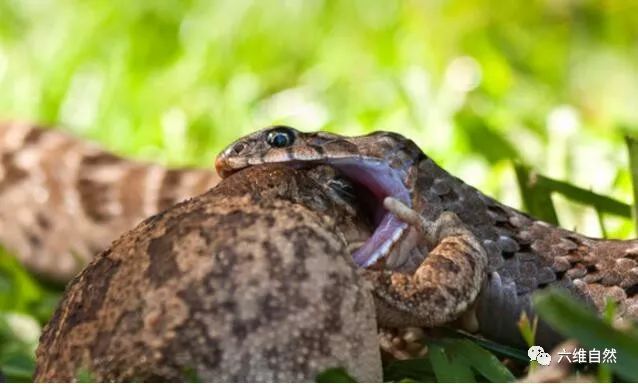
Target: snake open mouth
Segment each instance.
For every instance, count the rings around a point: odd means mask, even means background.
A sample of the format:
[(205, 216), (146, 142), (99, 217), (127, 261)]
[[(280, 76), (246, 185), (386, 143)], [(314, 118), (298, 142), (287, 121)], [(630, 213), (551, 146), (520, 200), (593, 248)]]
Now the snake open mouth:
[[(403, 180), (403, 172), (390, 167), (386, 162), (374, 159), (361, 157), (344, 157), (338, 158), (315, 160), (295, 160), (283, 162), (274, 162), (270, 164), (281, 164), (297, 168), (303, 168), (316, 165), (320, 163), (332, 166), (355, 185), (355, 195), (373, 226), (374, 232), (352, 255), (356, 264), (362, 267), (368, 267), (390, 254), (394, 246), (399, 240), (408, 226), (385, 208), (383, 202), (386, 197), (391, 196), (401, 201), (409, 207), (413, 206)], [(235, 169), (231, 172), (225, 172), (224, 177), (239, 169)], [(386, 260), (392, 264), (396, 262), (395, 260)]]
[(396, 198), (411, 207), (408, 190), (405, 186), (399, 171), (390, 167), (387, 163), (371, 159), (353, 158), (339, 158), (324, 161), (339, 171), (346, 177), (355, 183), (358, 189), (365, 189), (357, 193), (374, 227), (374, 231), (371, 237), (359, 248), (353, 252), (353, 259), (360, 267), (368, 267), (388, 255), (407, 227), (407, 225), (385, 209), (383, 203), (384, 199), (389, 196)]

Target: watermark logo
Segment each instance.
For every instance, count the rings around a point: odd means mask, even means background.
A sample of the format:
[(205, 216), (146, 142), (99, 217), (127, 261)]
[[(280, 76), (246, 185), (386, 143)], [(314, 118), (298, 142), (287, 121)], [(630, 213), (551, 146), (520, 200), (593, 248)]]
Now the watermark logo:
[(528, 356), (530, 359), (530, 361), (537, 361), (540, 365), (547, 366), (551, 363), (551, 359), (552, 359), (550, 354), (545, 352), (541, 346), (533, 346), (528, 349)]
[(596, 363), (615, 364), (617, 360), (617, 352), (615, 348), (605, 348), (601, 350), (594, 348), (586, 351), (584, 348), (577, 348), (570, 352), (563, 348), (561, 352), (558, 353), (558, 362), (565, 360), (569, 363)]
[[(589, 350), (582, 348), (576, 348), (572, 351), (567, 351), (564, 347), (558, 354), (558, 363), (565, 361), (568, 363), (580, 364), (589, 363), (596, 363), (615, 364), (617, 360), (617, 352), (615, 348), (605, 348), (602, 350), (594, 348)], [(528, 356), (531, 361), (536, 361), (541, 365), (546, 366), (550, 364), (552, 359), (551, 355), (545, 352), (541, 346), (533, 346), (528, 349)]]

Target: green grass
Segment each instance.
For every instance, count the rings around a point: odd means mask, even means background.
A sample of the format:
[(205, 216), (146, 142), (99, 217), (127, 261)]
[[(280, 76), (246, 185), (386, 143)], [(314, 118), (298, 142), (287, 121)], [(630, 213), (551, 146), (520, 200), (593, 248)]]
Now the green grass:
[(586, 307), (562, 292), (547, 292), (537, 293), (534, 303), (541, 317), (562, 334), (568, 337), (578, 340), (585, 348), (601, 350), (615, 348), (617, 352), (617, 361), (606, 366), (621, 378), (630, 382), (638, 382), (638, 372), (634, 364), (638, 361), (638, 330), (635, 326), (630, 329), (622, 331), (615, 329), (605, 321), (596, 316)]
[[(626, 238), (637, 229), (629, 215), (638, 173), (634, 141), (626, 141), (631, 153), (629, 169), (623, 136), (638, 134), (638, 62), (638, 3), (632, 0), (499, 2), (484, 0), (390, 2), (383, 0), (324, 1), (166, 0), (161, 2), (42, 0), (0, 0), (0, 119), (17, 119), (57, 125), (98, 142), (119, 153), (162, 163), (211, 166), (215, 153), (235, 137), (272, 123), (287, 123), (306, 130), (323, 129), (348, 134), (390, 129), (411, 137), (447, 170), (508, 204), (524, 207), (543, 218), (592, 235)], [(31, 277), (9, 256), (0, 252), (0, 368), (10, 379), (24, 380), (32, 366), (34, 332), (16, 331), (16, 315), (36, 330), (46, 321), (60, 293)], [(438, 364), (468, 364), (454, 373), (488, 380), (468, 359), (453, 359), (446, 353), (448, 345), (435, 346), (436, 362), (390, 368), (387, 378), (443, 379), (446, 373)], [(480, 345), (500, 357), (504, 347)]]
[[(384, 367), (384, 381), (435, 382), (513, 382), (516, 376), (502, 363), (503, 358), (518, 362), (519, 367), (529, 364), (529, 359), (525, 350), (519, 350), (483, 340), (452, 335), (445, 337), (427, 340), (428, 354), (423, 358), (392, 362)], [(535, 295), (534, 304), (541, 318), (546, 321), (567, 338), (575, 339), (588, 351), (594, 349), (601, 351), (615, 347), (617, 359), (614, 363), (584, 366), (574, 364), (574, 369), (584, 374), (594, 375), (601, 382), (623, 381), (634, 382), (638, 380), (638, 374), (635, 368), (635, 363), (638, 359), (638, 327), (634, 325), (622, 331), (613, 328), (609, 323), (614, 313), (608, 314), (609, 319), (597, 317), (581, 303), (560, 290), (546, 290)], [(335, 381), (344, 374), (338, 371), (339, 375), (333, 377), (331, 371), (326, 375)], [(559, 358), (557, 354), (552, 354), (553, 359)], [(534, 345), (532, 337), (528, 344)], [(536, 370), (540, 365), (534, 364)]]
[[(623, 201), (631, 199), (631, 178), (625, 166), (623, 135), (638, 132), (638, 113), (632, 100), (638, 99), (638, 72), (635, 40), (638, 35), (638, 3), (630, 0), (562, 2), (508, 2), (495, 7), (491, 0), (389, 2), (382, 0), (327, 1), (169, 0), (158, 2), (43, 0), (0, 0), (0, 117), (54, 124), (96, 140), (117, 152), (164, 163), (211, 166), (215, 154), (232, 139), (266, 125), (285, 122), (306, 130), (325, 129), (348, 134), (391, 129), (413, 138), (427, 153), (456, 175), (507, 202), (520, 206), (510, 160), (532, 165), (540, 173)], [(599, 235), (598, 221), (562, 201), (556, 207), (566, 225)], [(631, 221), (611, 218), (604, 224), (612, 236), (628, 236), (632, 228)]]
[(15, 259), (0, 249), (0, 371), (9, 381), (30, 381), (35, 366), (34, 355), (41, 329), (51, 316), (62, 292), (47, 287), (29, 275)]

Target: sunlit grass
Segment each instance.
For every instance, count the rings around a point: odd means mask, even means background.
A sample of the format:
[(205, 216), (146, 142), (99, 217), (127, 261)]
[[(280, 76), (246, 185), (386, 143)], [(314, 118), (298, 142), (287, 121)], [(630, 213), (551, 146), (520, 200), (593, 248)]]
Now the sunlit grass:
[[(447, 169), (507, 202), (520, 205), (509, 163), (513, 158), (532, 165), (540, 172), (627, 201), (631, 195), (621, 146), (623, 134), (615, 129), (621, 124), (631, 130), (638, 128), (638, 111), (632, 101), (638, 99), (638, 71), (635, 66), (636, 2), (621, 1), (605, 6), (596, 2), (542, 2), (526, 4), (522, 15), (518, 3), (501, 4), (495, 9), (489, 0), (387, 2), (383, 1), (179, 1), (146, 2), (108, 1), (79, 2), (35, 0), (4, 0), (0, 2), (0, 117), (53, 123), (99, 141), (117, 152), (167, 163), (210, 166), (215, 153), (235, 137), (274, 122), (291, 124), (309, 130), (322, 128), (350, 135), (380, 129), (398, 131), (412, 138)], [(600, 232), (583, 219), (577, 227), (594, 235)], [(628, 236), (627, 227), (618, 227), (611, 235)]]
[[(0, 0), (0, 117), (55, 125), (99, 142), (118, 153), (173, 165), (189, 164), (210, 167), (215, 153), (234, 138), (271, 123), (286, 123), (306, 130), (325, 129), (344, 134), (357, 134), (377, 130), (393, 130), (410, 137), (449, 171), (506, 203), (522, 208), (523, 203), (512, 161), (530, 166), (533, 171), (624, 203), (633, 202), (630, 174), (622, 135), (638, 132), (638, 69), (637, 65), (638, 1), (552, 1), (495, 3), (489, 0), (433, 1), (328, 1), (168, 0), (157, 2), (105, 1)], [(37, 325), (45, 321), (57, 295), (28, 275), (5, 254), (0, 254), (0, 310), (32, 317)], [(551, 196), (553, 211), (563, 224), (592, 235), (631, 236), (635, 227), (628, 217), (604, 215), (601, 222), (587, 202), (578, 206), (555, 194)], [(20, 357), (30, 354), (33, 345), (14, 338), (2, 345), (14, 345)], [(18, 358), (15, 373), (19, 377), (26, 363)], [(2, 349), (0, 364), (10, 355)]]

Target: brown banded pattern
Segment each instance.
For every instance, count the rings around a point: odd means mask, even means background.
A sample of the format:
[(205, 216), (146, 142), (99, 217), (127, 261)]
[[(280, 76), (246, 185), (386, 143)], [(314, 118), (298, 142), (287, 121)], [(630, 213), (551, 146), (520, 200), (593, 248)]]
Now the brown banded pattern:
[(52, 280), (65, 282), (88, 262), (96, 252), (101, 251), (113, 240), (143, 219), (186, 198), (196, 196), (217, 184), (218, 178), (212, 170), (198, 169), (173, 169), (122, 158), (101, 149), (94, 144), (57, 130), (46, 129), (24, 123), (6, 122), (0, 124), (0, 244), (17, 257), (27, 268)]

